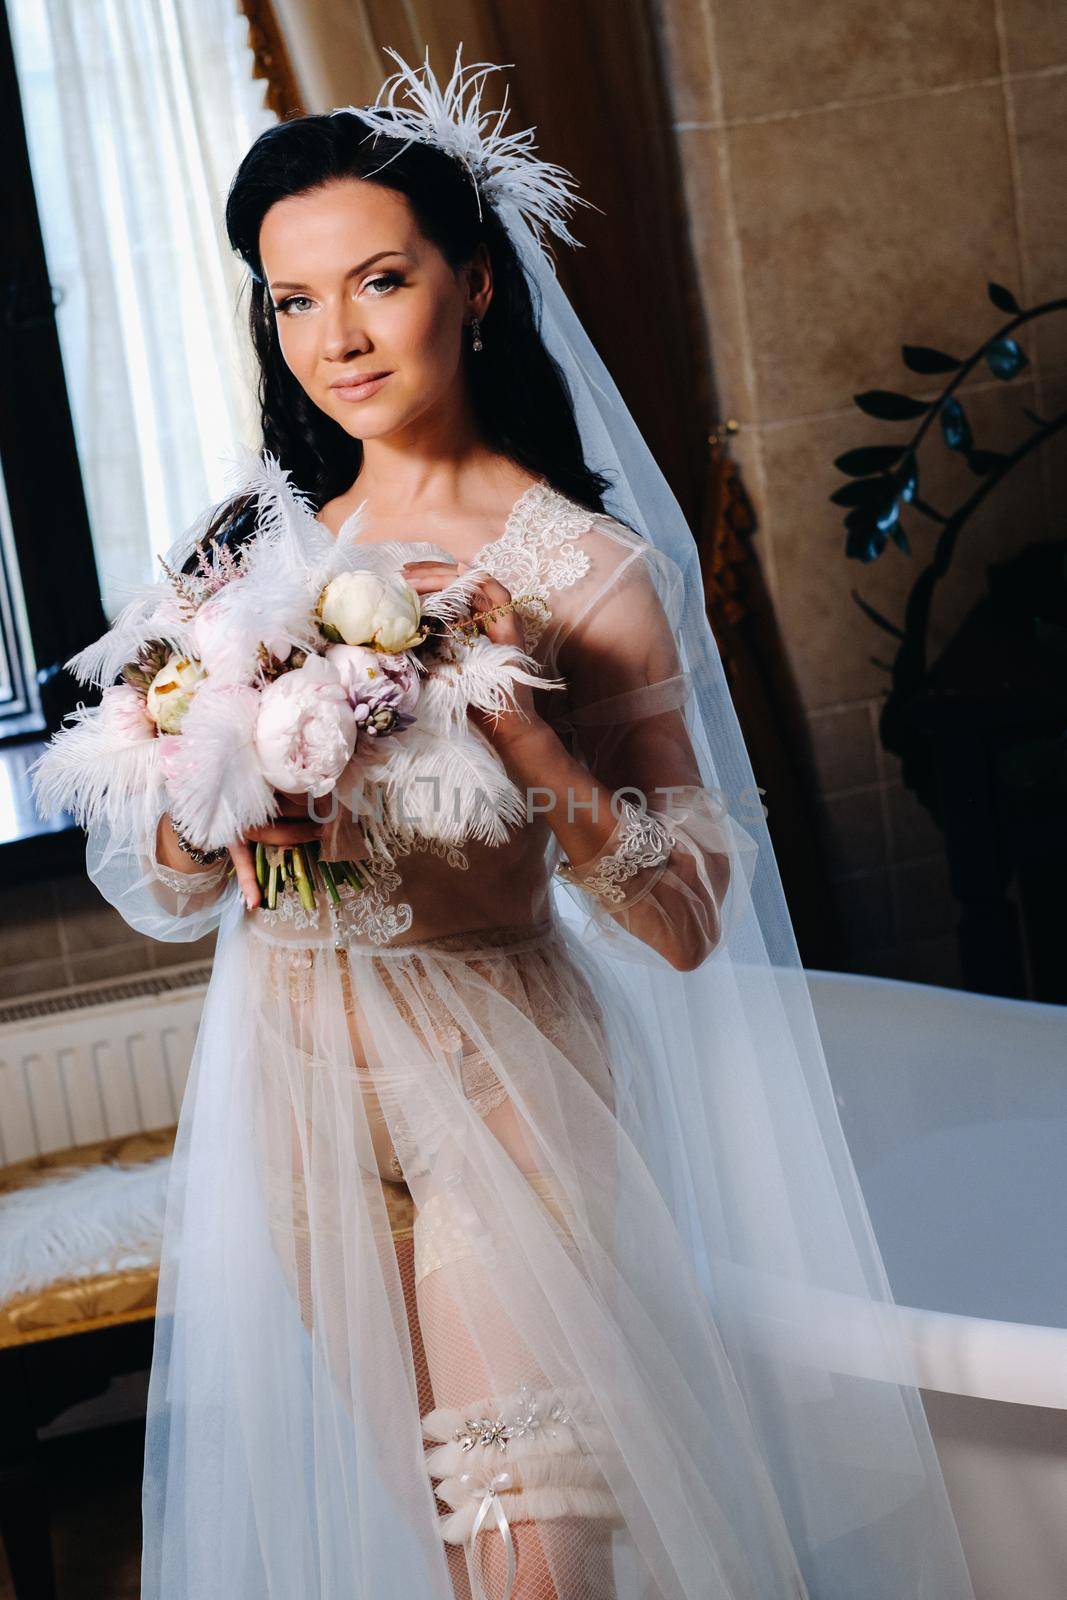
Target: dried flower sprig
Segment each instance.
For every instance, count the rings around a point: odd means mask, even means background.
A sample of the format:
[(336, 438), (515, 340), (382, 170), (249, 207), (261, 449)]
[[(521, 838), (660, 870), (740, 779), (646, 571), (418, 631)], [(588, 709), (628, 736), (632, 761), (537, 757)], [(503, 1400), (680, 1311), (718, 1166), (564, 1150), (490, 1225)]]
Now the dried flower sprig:
[(544, 598), (539, 595), (520, 595), (512, 597), (510, 601), (471, 614), (470, 618), (450, 626), (450, 632), (461, 637), (469, 644), (474, 643), (478, 637), (489, 631), (480, 625), (514, 610), (519, 603), (533, 603), (542, 606), (547, 613), (549, 609)]

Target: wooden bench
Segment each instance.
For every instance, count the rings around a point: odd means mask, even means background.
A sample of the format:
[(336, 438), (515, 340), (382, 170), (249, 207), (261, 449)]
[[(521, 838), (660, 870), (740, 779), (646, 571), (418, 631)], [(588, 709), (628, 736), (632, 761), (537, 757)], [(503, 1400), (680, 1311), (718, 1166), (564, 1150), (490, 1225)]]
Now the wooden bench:
[[(21, 1294), (0, 1305), (0, 1536), (4, 1541), (17, 1600), (56, 1600), (51, 1543), (48, 1485), (38, 1431), (71, 1406), (103, 1393), (115, 1375), (146, 1370), (151, 1363), (158, 1271), (154, 1265), (84, 1278), (62, 1278), (38, 1290)], [(0, 1169), (0, 1199), (19, 1188), (45, 1182), (58, 1167), (148, 1161), (172, 1154), (175, 1126), (50, 1152)], [(414, 1296), (413, 1201), (404, 1185), (384, 1185), (413, 1339), (419, 1340)], [(420, 1391), (425, 1387), (425, 1359), (416, 1351)], [(420, 1395), (424, 1413), (431, 1403), (428, 1390)]]

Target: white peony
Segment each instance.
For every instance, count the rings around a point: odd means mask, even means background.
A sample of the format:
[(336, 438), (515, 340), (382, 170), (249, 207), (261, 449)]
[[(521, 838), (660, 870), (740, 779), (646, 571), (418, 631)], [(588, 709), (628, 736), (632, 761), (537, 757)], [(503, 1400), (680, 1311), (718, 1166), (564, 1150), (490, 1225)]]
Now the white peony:
[(357, 723), (337, 669), (322, 657), (311, 654), (301, 667), (285, 673), (266, 686), (261, 695), (255, 738), (256, 749), (265, 780), (282, 793), (322, 796), (330, 792), (352, 756), (357, 738)]
[(146, 711), (162, 733), (177, 734), (200, 681), (207, 675), (199, 660), (189, 657), (172, 656), (164, 667), (157, 672), (147, 691)]
[(424, 633), (421, 626), (421, 600), (416, 590), (400, 577), (385, 578), (366, 570), (339, 574), (323, 589), (318, 610), (325, 631), (337, 642), (352, 645), (373, 645), (385, 652), (397, 652), (412, 648), (423, 641)]

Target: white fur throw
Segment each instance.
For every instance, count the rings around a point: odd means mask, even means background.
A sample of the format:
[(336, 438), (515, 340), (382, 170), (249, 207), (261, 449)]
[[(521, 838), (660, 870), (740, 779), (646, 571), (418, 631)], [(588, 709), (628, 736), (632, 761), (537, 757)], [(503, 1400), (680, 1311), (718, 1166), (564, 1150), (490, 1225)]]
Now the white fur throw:
[(170, 1156), (124, 1166), (113, 1164), (59, 1168), (42, 1183), (0, 1195), (0, 1303), (24, 1292), (37, 1290), (58, 1279), (90, 1276), (159, 1263)]

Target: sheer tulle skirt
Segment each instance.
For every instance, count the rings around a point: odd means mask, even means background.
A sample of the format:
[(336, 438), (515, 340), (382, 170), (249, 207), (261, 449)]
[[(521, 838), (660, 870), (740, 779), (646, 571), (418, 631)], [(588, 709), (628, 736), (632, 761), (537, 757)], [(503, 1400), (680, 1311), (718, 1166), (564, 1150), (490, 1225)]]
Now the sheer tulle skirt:
[[(150, 1401), (146, 1511), (158, 1486), (161, 1527), (146, 1539), (145, 1595), (288, 1596), (514, 1596), (514, 1600), (773, 1600), (806, 1592), (740, 1393), (690, 1261), (640, 1151), (640, 1120), (622, 1087), (641, 1075), (642, 1029), (566, 928), (555, 920), (385, 948), (284, 945), (250, 931), (221, 947), (179, 1132), (167, 1238), (161, 1285), (161, 1321)], [(389, 1190), (403, 1179), (415, 1203), (413, 1283), (404, 1284), (390, 1232)], [(169, 1527), (161, 1509), (167, 1475), (167, 1499), (198, 1526)]]

